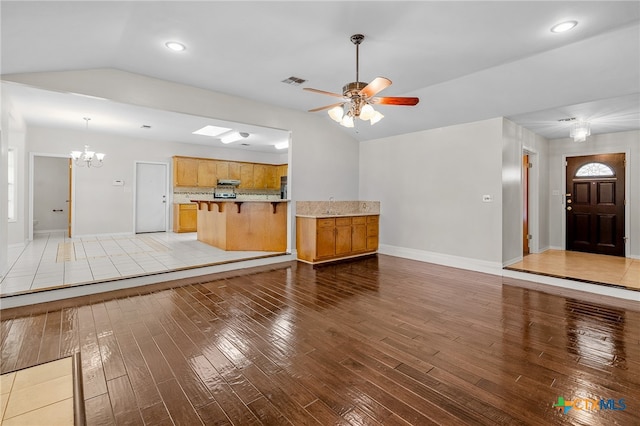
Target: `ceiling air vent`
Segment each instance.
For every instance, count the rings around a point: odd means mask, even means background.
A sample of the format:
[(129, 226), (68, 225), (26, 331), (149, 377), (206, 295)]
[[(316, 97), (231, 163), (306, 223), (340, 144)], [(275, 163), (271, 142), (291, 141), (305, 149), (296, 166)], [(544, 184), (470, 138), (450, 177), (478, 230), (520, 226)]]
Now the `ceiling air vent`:
[(560, 122), (566, 122), (575, 121), (576, 119), (575, 117), (572, 117), (568, 118), (564, 118), (557, 120)]
[(151, 126), (149, 125), (144, 124), (140, 127), (143, 129), (151, 129)]
[(298, 86), (307, 81), (304, 79), (293, 76), (281, 81), (284, 83), (296, 86)]

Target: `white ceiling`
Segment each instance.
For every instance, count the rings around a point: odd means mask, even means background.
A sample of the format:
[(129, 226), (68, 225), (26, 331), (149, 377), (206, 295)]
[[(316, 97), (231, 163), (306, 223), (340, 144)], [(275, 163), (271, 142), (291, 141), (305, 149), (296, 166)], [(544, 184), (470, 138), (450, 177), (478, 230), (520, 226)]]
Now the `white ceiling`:
[[(102, 68), (115, 68), (298, 110), (306, 110), (335, 102), (335, 98), (302, 91), (305, 86), (340, 93), (343, 85), (355, 80), (355, 49), (348, 37), (361, 32), (366, 38), (360, 48), (360, 80), (367, 81), (382, 75), (394, 81), (380, 96), (419, 96), (421, 101), (416, 107), (378, 106), (386, 118), (374, 126), (362, 122), (354, 129), (342, 129), (361, 141), (500, 116), (504, 116), (550, 139), (568, 137), (568, 124), (557, 120), (572, 117), (591, 121), (593, 135), (640, 128), (640, 2), (634, 1), (531, 1), (489, 2), (385, 1), (359, 2), (293, 1), (108, 2), (1, 1), (2, 74)], [(22, 96), (27, 121), (36, 122), (51, 113), (35, 92), (16, 87), (13, 96)], [(169, 123), (171, 114), (128, 109), (127, 117), (138, 116), (136, 132), (141, 124)], [(562, 35), (549, 32), (551, 26), (568, 18), (580, 22), (575, 29)], [(170, 52), (163, 44), (170, 40), (180, 41), (188, 47), (185, 52)], [(301, 87), (280, 82), (293, 75), (307, 80)], [(59, 93), (51, 98), (59, 110), (69, 107)], [(71, 102), (106, 102), (76, 96)], [(189, 121), (187, 116), (175, 115), (176, 122)], [(317, 112), (333, 126), (326, 112)], [(80, 114), (74, 124), (85, 126)], [(181, 132), (196, 122), (175, 129)], [(170, 135), (183, 141), (184, 135)]]

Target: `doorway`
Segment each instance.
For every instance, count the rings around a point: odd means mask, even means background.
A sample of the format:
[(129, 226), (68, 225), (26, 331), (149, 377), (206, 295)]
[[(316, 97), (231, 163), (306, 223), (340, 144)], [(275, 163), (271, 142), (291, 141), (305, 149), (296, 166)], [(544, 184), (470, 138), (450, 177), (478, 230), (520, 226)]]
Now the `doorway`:
[(530, 254), (529, 239), (530, 241), (529, 226), (529, 170), (531, 166), (529, 159), (529, 155), (525, 153), (523, 156), (522, 172), (523, 214), (523, 256)]
[(29, 240), (33, 240), (33, 234), (40, 232), (65, 231), (69, 238), (71, 234), (71, 211), (72, 207), (71, 198), (72, 191), (71, 182), (71, 170), (68, 156), (63, 156), (52, 154), (46, 154), (30, 153), (29, 193), (30, 191), (29, 219), (28, 227), (29, 233)]
[(135, 194), (135, 233), (165, 232), (167, 228), (167, 196), (168, 188), (167, 174), (168, 165), (163, 163), (151, 163), (137, 162), (135, 172), (136, 179)]
[(625, 257), (625, 209), (624, 205), (625, 183), (625, 153), (571, 157), (567, 157), (566, 166), (566, 217), (566, 249), (570, 251), (576, 251)]

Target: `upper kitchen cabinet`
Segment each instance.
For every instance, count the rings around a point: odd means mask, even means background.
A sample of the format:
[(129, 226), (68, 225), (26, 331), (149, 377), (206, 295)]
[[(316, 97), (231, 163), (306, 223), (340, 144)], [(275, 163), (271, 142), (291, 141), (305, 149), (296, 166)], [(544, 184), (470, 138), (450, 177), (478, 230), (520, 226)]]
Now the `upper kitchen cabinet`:
[(173, 168), (174, 186), (198, 186), (198, 166), (199, 160), (195, 158), (183, 157), (173, 157)]
[(218, 162), (214, 160), (206, 160), (200, 159), (198, 161), (197, 186), (209, 187), (213, 187), (217, 185), (217, 179), (221, 177), (218, 176)]

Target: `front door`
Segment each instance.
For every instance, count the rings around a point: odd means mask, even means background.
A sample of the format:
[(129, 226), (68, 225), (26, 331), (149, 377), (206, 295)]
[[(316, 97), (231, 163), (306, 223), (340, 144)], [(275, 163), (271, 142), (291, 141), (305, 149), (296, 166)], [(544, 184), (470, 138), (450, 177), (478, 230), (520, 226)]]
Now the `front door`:
[(167, 204), (166, 205), (167, 185), (167, 165), (155, 163), (136, 163), (136, 233), (158, 232), (162, 232), (166, 231)]
[(619, 256), (625, 256), (624, 232), (625, 154), (603, 154), (599, 155), (572, 157), (567, 158), (566, 177), (566, 245), (568, 250)]

